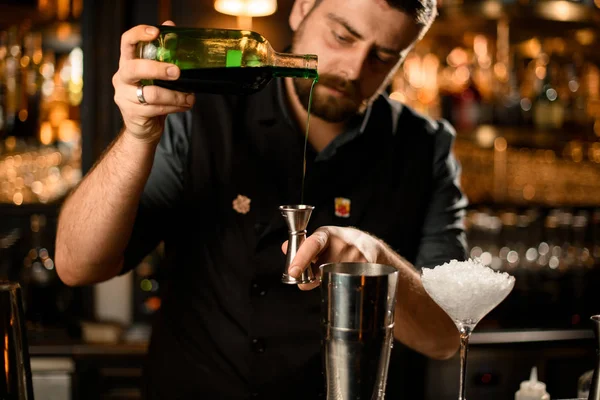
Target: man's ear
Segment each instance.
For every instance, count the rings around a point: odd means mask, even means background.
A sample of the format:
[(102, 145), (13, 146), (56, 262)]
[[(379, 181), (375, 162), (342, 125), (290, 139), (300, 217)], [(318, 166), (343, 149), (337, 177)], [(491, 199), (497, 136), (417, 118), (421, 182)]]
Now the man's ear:
[(315, 0), (295, 0), (294, 4), (289, 17), (289, 23), (291, 30), (295, 32), (298, 28), (304, 19), (309, 13), (315, 4)]

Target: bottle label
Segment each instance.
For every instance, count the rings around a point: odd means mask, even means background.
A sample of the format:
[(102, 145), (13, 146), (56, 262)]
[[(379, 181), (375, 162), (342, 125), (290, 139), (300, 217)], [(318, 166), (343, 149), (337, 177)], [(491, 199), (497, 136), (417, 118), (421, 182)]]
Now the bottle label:
[(226, 60), (226, 67), (241, 67), (242, 63), (242, 51), (237, 49), (232, 49), (227, 51)]

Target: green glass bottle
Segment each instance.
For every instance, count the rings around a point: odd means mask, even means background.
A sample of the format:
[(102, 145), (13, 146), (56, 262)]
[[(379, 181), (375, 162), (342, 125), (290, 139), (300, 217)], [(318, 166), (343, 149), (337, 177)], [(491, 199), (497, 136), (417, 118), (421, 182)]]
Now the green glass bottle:
[(250, 94), (261, 90), (275, 77), (289, 77), (311, 79), (317, 79), (317, 70), (318, 60), (316, 55), (300, 55), (276, 52), (263, 36), (255, 32), (245, 30), (188, 28), (167, 26), (158, 26), (160, 33), (157, 39), (151, 42), (140, 42), (137, 47), (137, 57), (176, 64), (181, 70), (180, 78), (174, 81), (154, 80), (141, 82), (184, 92), (238, 94)]

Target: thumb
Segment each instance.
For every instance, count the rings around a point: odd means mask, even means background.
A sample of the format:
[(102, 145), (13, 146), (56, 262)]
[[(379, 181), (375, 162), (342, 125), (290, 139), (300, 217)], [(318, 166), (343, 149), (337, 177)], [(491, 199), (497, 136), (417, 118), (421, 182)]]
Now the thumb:
[(173, 26), (175, 26), (175, 23), (173, 21), (169, 20), (168, 20), (164, 22), (163, 21), (162, 25)]

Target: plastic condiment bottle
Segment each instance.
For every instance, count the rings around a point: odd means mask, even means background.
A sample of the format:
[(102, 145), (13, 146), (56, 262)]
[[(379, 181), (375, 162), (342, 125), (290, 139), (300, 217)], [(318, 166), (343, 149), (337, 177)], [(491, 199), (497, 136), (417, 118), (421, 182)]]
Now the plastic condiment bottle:
[(546, 384), (542, 382), (537, 380), (537, 368), (534, 366), (531, 371), (530, 378), (528, 381), (524, 381), (520, 383), (520, 388), (515, 394), (515, 400), (550, 400), (550, 395), (546, 391)]

